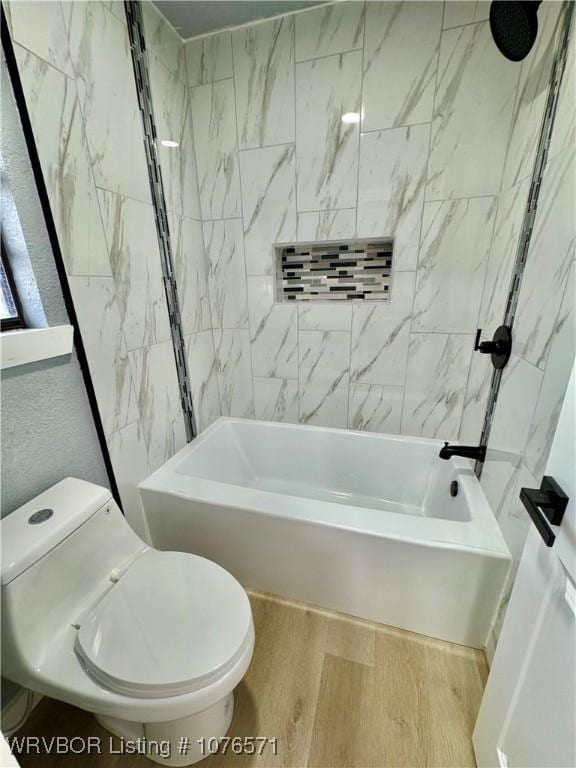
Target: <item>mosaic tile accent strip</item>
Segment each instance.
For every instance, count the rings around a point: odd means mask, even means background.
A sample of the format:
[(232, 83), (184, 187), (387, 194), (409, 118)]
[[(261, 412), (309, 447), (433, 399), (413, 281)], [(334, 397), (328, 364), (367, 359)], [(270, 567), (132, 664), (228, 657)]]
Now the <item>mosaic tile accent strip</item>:
[(389, 297), (392, 265), (393, 244), (391, 239), (374, 240), (349, 240), (331, 243), (323, 242), (276, 246), (276, 256), (278, 283), (277, 297), (281, 301), (372, 300), (387, 301)]
[(164, 283), (182, 407), (188, 441), (192, 440), (197, 434), (186, 355), (181, 315), (178, 298), (176, 278), (163, 181), (156, 140), (157, 134), (151, 95), (141, 4), (138, 0), (125, 0), (125, 8), (138, 101), (144, 129), (144, 143), (151, 193), (161, 257)]

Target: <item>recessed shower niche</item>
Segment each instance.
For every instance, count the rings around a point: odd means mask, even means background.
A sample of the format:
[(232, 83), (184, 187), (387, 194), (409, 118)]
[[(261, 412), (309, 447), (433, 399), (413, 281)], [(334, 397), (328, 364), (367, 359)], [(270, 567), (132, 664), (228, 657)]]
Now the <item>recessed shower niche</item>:
[(362, 239), (278, 245), (274, 247), (277, 279), (277, 301), (323, 301), (370, 300), (389, 301), (393, 253), (393, 241), (389, 238), (377, 239)]

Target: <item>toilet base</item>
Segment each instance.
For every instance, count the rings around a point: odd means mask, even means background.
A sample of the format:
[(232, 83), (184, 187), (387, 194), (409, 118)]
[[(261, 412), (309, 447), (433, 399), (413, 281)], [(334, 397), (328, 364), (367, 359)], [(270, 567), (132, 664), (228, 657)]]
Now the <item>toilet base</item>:
[(97, 722), (108, 731), (122, 740), (121, 748), (125, 754), (143, 754), (156, 763), (166, 766), (189, 766), (210, 755), (209, 740), (224, 738), (229, 729), (234, 709), (234, 698), (232, 692), (207, 709), (189, 716), (175, 720), (157, 723), (138, 723), (99, 715), (95, 715)]

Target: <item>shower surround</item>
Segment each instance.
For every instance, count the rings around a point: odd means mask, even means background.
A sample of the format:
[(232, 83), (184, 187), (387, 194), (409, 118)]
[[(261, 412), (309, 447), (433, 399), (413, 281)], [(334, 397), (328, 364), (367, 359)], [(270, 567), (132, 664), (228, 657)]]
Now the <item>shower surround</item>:
[[(143, 7), (152, 96), (159, 138), (178, 142), (179, 147), (159, 147), (195, 411), (200, 430), (225, 415), (471, 441), (479, 439), (490, 377), (487, 358), (471, 353), (477, 326), (489, 337), (502, 320), (556, 41), (560, 3), (546, 2), (540, 6), (538, 43), (521, 65), (505, 61), (490, 39), (487, 2), (342, 2), (183, 42), (149, 1)], [(5, 6), (23, 87), (124, 509), (144, 536), (137, 485), (183, 446), (185, 439), (123, 3), (116, 1), (61, 2), (7, 2)], [(556, 226), (553, 212), (568, 211), (572, 193), (567, 174), (573, 113), (566, 85), (558, 147), (551, 155), (535, 263), (528, 267), (518, 312), (518, 346), (507, 371), (490, 449), (506, 442), (513, 459), (508, 471), (488, 457), (483, 485), (514, 556), (521, 550), (527, 523), (508, 504), (524, 469), (539, 478), (565, 387), (563, 352), (571, 346), (571, 292), (566, 288), (571, 240), (566, 222), (553, 269), (546, 268), (547, 239)], [(293, 305), (275, 302), (272, 243), (355, 237), (394, 237), (394, 262), (390, 302)], [(551, 204), (558, 193), (567, 201), (562, 208)]]
[[(489, 336), (501, 321), (507, 296), (488, 266), (500, 259), (504, 245), (494, 238), (509, 142), (533, 94), (522, 92), (521, 72), (540, 67), (550, 48), (540, 45), (520, 68), (504, 60), (491, 40), (485, 3), (353, 2), (331, 5), (188, 41), (185, 46), (217, 364), (211, 374), (219, 383), (223, 415), (453, 439), (479, 440), (489, 380), (484, 367), (471, 367), (474, 336), (480, 318)], [(276, 301), (273, 244), (357, 237), (394, 237), (394, 261), (389, 302), (292, 304)], [(554, 3), (542, 11), (544, 34), (549, 44), (560, 5)], [(540, 115), (540, 101), (531, 108)]]

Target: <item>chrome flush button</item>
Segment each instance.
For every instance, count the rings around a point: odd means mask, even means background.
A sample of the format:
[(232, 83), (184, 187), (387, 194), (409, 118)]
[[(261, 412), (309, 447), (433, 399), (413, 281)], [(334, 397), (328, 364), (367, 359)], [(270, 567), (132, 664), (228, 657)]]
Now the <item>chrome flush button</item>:
[(38, 524), (44, 522), (52, 517), (54, 513), (52, 509), (42, 509), (32, 514), (28, 519), (28, 523), (33, 525)]

